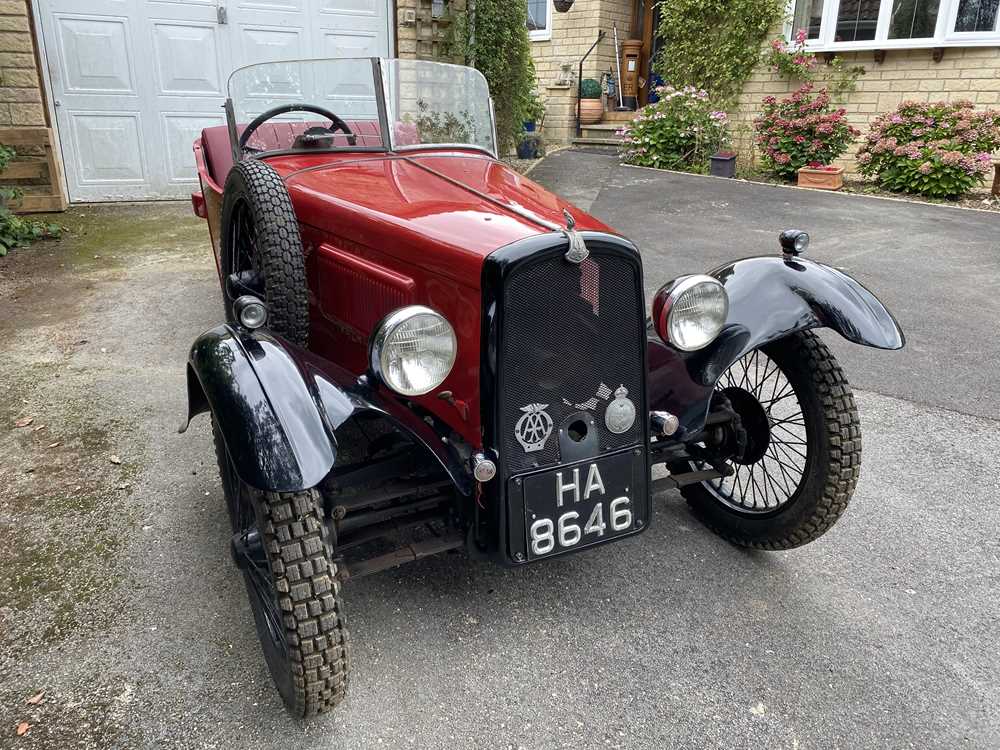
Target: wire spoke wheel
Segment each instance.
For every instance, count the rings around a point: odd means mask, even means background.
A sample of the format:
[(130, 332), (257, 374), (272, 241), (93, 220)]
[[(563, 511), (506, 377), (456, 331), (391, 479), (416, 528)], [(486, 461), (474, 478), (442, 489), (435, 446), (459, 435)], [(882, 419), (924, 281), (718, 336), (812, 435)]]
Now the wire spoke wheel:
[[(730, 476), (706, 482), (706, 486), (720, 501), (740, 511), (755, 513), (771, 513), (794, 498), (806, 476), (810, 455), (806, 417), (793, 385), (777, 363), (760, 350), (754, 350), (736, 362), (721, 378), (718, 387), (739, 414), (746, 433), (746, 444), (732, 462), (734, 473)], [(699, 469), (708, 468), (702, 464)]]
[(264, 547), (264, 541), (258, 525), (261, 512), (259, 494), (239, 479), (232, 459), (227, 452), (223, 478), (228, 511), (232, 530), (231, 551), (238, 568), (242, 571), (252, 611), (265, 658), (280, 689), (287, 687), (280, 684), (289, 674), (289, 648), (273, 571)]
[[(732, 475), (688, 485), (680, 489), (695, 514), (710, 528), (735, 544), (766, 549), (786, 549), (799, 546), (823, 535), (846, 510), (858, 478), (861, 450), (860, 424), (853, 396), (842, 369), (823, 341), (810, 331), (799, 331), (746, 354), (729, 368), (717, 382), (718, 398), (726, 401), (740, 419), (727, 425), (700, 447), (732, 468)], [(697, 460), (669, 465), (671, 472), (711, 469), (710, 464)]]
[(213, 435), (231, 530), (230, 544), (233, 560), (242, 572), (261, 647), (270, 672), (283, 701), (294, 715), (304, 717), (327, 711), (343, 700), (347, 689), (350, 662), (348, 637), (333, 550), (324, 522), (321, 497), (313, 490), (287, 493), (259, 491), (240, 480), (236, 462), (227, 450), (222, 429), (213, 417)]

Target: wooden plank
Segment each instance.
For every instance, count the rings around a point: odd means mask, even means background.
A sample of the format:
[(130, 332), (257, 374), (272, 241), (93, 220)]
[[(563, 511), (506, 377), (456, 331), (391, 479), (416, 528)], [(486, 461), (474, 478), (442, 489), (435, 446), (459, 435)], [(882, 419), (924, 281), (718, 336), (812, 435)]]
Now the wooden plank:
[(28, 194), (23, 196), (18, 205), (12, 206), (13, 210), (19, 213), (52, 212), (57, 212), (64, 211), (66, 207), (65, 203), (61, 196), (53, 195), (42, 195)]
[(11, 146), (38, 145), (48, 145), (52, 143), (51, 130), (47, 128), (39, 128), (41, 127), (29, 128), (0, 128), (0, 144)]
[(9, 163), (6, 169), (0, 173), (0, 180), (15, 179), (19, 179), (40, 178), (44, 176), (47, 170), (47, 166), (46, 161), (17, 161)]

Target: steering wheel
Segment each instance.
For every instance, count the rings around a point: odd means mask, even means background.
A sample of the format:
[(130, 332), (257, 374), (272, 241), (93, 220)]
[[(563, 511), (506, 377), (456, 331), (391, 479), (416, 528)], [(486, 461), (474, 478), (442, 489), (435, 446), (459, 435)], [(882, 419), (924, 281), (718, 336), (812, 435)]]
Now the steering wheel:
[(304, 103), (283, 105), (269, 109), (258, 116), (248, 124), (239, 138), (238, 145), (241, 152), (247, 150), (246, 144), (259, 127), (273, 117), (293, 111), (308, 112), (320, 115), (331, 121), (331, 127), (329, 131), (331, 135), (339, 130), (346, 134), (350, 145), (356, 145), (357, 137), (344, 120), (337, 115), (321, 107)]

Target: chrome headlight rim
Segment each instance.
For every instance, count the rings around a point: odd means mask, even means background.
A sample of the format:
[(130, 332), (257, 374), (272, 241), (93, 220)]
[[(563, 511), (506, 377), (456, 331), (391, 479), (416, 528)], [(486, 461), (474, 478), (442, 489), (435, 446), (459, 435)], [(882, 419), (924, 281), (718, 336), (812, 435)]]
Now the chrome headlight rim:
[[(717, 278), (704, 274), (694, 274), (676, 279), (666, 294), (663, 305), (660, 311), (657, 329), (661, 337), (667, 343), (680, 351), (689, 352), (699, 351), (715, 341), (725, 325), (729, 310), (729, 298), (724, 286)], [(718, 287), (722, 292), (722, 298), (724, 302), (722, 320), (716, 331), (702, 343), (696, 346), (686, 346), (670, 336), (670, 317), (677, 304), (685, 295), (696, 287), (703, 284), (708, 284)]]
[[(379, 381), (394, 392), (407, 397), (414, 397), (426, 395), (441, 386), (451, 373), (457, 358), (457, 338), (454, 328), (444, 315), (429, 307), (420, 305), (410, 305), (398, 309), (388, 314), (378, 325), (371, 339), (369, 350), (369, 360), (372, 371)], [(401, 388), (387, 376), (388, 364), (386, 357), (388, 350), (387, 343), (400, 326), (414, 318), (421, 315), (430, 316), (439, 320), (446, 328), (451, 340), (450, 358), (445, 372), (438, 380), (427, 388), (418, 390)]]

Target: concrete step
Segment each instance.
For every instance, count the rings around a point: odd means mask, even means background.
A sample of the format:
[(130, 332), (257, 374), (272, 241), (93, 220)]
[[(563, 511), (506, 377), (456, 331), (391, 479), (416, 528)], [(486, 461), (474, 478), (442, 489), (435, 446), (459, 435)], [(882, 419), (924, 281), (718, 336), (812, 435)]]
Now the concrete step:
[(572, 139), (572, 144), (576, 146), (599, 147), (604, 149), (617, 151), (621, 145), (622, 141), (618, 138), (606, 138), (582, 137)]
[(605, 111), (602, 121), (616, 123), (627, 122), (633, 120), (637, 117), (638, 113), (633, 111), (625, 112), (617, 112), (613, 111)]

